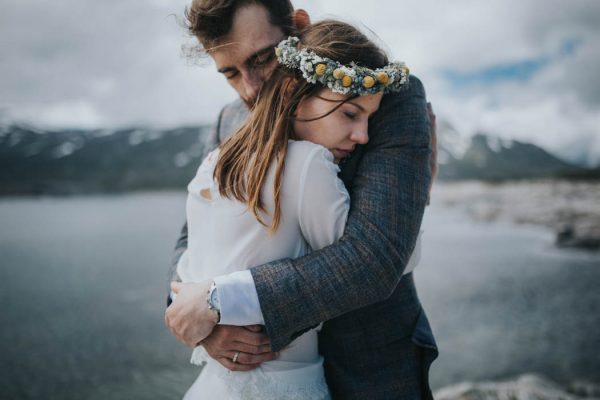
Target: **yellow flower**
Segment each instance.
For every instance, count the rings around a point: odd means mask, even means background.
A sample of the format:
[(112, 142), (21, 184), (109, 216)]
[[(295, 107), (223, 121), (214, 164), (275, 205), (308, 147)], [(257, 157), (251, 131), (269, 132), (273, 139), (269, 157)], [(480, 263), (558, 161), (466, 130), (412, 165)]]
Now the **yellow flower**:
[(278, 46), (275, 50), (275, 52), (277, 57), (281, 57), (281, 56), (283, 52), (284, 51), (280, 48)]
[(389, 77), (387, 73), (382, 71), (377, 74), (377, 78), (379, 82), (385, 86), (389, 83)]
[(338, 68), (333, 71), (333, 76), (334, 78), (339, 80), (344, 78), (345, 74), (343, 70), (339, 68)]
[(315, 69), (315, 72), (317, 76), (321, 76), (325, 74), (326, 70), (326, 65), (324, 64), (318, 64)]
[(350, 76), (345, 75), (342, 79), (342, 83), (343, 87), (347, 87), (351, 86), (352, 82), (352, 78)]
[(369, 76), (365, 76), (363, 79), (362, 85), (366, 88), (368, 89), (374, 86), (375, 85), (375, 81), (373, 77)]
[(406, 75), (408, 76), (410, 72), (410, 69), (406, 66), (403, 67), (405, 74)]

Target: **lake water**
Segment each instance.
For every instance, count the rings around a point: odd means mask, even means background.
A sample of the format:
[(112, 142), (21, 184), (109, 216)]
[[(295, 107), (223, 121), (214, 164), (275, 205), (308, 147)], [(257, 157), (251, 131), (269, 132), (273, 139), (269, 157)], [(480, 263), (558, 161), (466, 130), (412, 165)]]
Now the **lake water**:
[[(174, 243), (184, 219), (185, 193), (159, 192), (121, 195), (63, 198), (25, 198), (0, 200), (0, 297), (4, 306), (0, 319), (0, 397), (8, 399), (50, 398), (71, 399), (178, 399), (194, 379), (198, 370), (188, 363), (189, 351), (172, 337), (163, 324), (167, 268)], [(442, 353), (431, 369), (433, 387), (438, 388), (458, 381), (504, 378), (525, 372), (537, 372), (563, 383), (578, 379), (600, 382), (600, 290), (600, 254), (554, 249), (551, 235), (543, 229), (505, 224), (479, 224), (450, 209), (429, 207), (424, 224), (423, 257), (414, 277)]]

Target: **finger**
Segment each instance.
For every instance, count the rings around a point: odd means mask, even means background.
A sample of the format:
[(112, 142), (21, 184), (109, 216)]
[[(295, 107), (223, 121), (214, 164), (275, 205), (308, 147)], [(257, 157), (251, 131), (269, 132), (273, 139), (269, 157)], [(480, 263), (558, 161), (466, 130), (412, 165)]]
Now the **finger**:
[(246, 330), (242, 330), (239, 335), (240, 336), (234, 337), (235, 341), (257, 346), (268, 344), (270, 344), (269, 338), (266, 334), (262, 333), (253, 332)]
[(261, 325), (251, 325), (242, 327), (250, 331), (255, 332), (262, 332), (263, 330), (263, 326)]
[(172, 281), (170, 285), (171, 289), (174, 293), (178, 294), (181, 289), (183, 285), (181, 282), (173, 281)]
[(256, 354), (256, 355), (260, 354), (269, 353), (271, 352), (271, 348), (269, 344), (259, 345), (258, 346), (240, 342), (231, 342), (231, 349), (228, 350), (237, 351), (252, 354)]
[(177, 336), (173, 325), (171, 319), (169, 310), (167, 308), (167, 311), (165, 313), (165, 319), (164, 317), (165, 324), (169, 330), (170, 330), (173, 335)]
[[(240, 364), (248, 365), (261, 364), (264, 362), (271, 361), (277, 358), (277, 353), (266, 353), (258, 355), (251, 354), (240, 352), (237, 358), (236, 362)], [(233, 360), (234, 357), (237, 352), (231, 353), (229, 358)]]
[(217, 361), (226, 368), (232, 371), (249, 371), (254, 369), (260, 366), (260, 364), (244, 364), (234, 363), (229, 359), (225, 357), (221, 358), (218, 358)]

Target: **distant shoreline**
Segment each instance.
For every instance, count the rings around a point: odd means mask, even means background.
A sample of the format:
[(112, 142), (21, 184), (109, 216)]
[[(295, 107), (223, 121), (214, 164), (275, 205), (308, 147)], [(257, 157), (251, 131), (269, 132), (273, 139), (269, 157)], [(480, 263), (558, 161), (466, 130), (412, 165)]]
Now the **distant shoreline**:
[(555, 243), (558, 247), (575, 248), (595, 251), (600, 250), (600, 191), (600, 181), (576, 181), (561, 179), (545, 179), (543, 180), (524, 180), (495, 183), (478, 181), (448, 182), (438, 182), (433, 186), (432, 203), (439, 206), (459, 209), (475, 220), (492, 222), (498, 220), (506, 220), (518, 224), (531, 224), (547, 227), (555, 233)]
[[(0, 188), (0, 199), (20, 197), (62, 197), (106, 195), (119, 195), (131, 193), (186, 191), (187, 181), (175, 184), (170, 183), (165, 185), (152, 184), (148, 185), (135, 185), (130, 187), (122, 186), (113, 186), (109, 183), (104, 185), (90, 182), (80, 182), (56, 180), (26, 184), (20, 183), (12, 185), (5, 181), (5, 186)], [(439, 187), (467, 186), (480, 184), (485, 187), (493, 188), (504, 185), (539, 184), (555, 183), (600, 185), (600, 174), (585, 176), (562, 176), (551, 178), (488, 179), (469, 179), (461, 180), (447, 179), (435, 181), (434, 191)]]
[[(506, 181), (485, 181), (477, 180), (455, 181), (440, 181), (435, 183), (432, 195), (432, 204), (443, 207), (459, 209), (475, 220), (491, 222), (502, 219), (518, 224), (533, 224), (551, 229), (555, 236), (555, 243), (558, 247), (573, 248), (596, 251), (600, 248), (600, 180), (576, 180), (564, 178), (549, 179), (525, 179)], [(106, 191), (98, 185), (88, 184), (85, 189), (75, 184), (64, 184), (45, 186), (45, 190), (25, 190), (8, 192), (5, 187), (4, 192), (0, 191), (0, 201), (7, 200), (42, 198), (58, 198), (108, 196), (115, 196), (153, 192), (177, 192), (186, 193), (186, 184), (162, 186), (150, 186), (131, 188), (115, 188)]]

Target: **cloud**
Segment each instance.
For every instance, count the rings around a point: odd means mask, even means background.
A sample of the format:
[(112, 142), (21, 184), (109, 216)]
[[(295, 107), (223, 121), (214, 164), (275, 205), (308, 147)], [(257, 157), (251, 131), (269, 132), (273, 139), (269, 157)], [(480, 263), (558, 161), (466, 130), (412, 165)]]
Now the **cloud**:
[[(394, 11), (382, 12), (382, 7), (362, 7), (359, 3), (337, 0), (317, 5), (323, 13), (341, 10), (360, 10), (360, 14), (350, 17), (363, 21), (375, 30), (389, 46), (393, 54), (407, 61), (413, 72), (421, 78), (440, 118), (448, 120), (465, 136), (482, 131), (503, 137), (531, 141), (573, 161), (597, 164), (600, 160), (600, 133), (599, 114), (600, 80), (594, 76), (600, 67), (600, 3), (593, 1), (562, 2), (554, 0), (539, 2), (510, 0), (485, 2), (458, 0), (441, 4), (430, 0), (401, 2)], [(315, 3), (307, 0), (307, 8)]]
[[(216, 116), (221, 105), (236, 97), (212, 68), (201, 68), (187, 65), (181, 54), (181, 45), (188, 40), (174, 15), (181, 16), (187, 1), (169, 1), (139, 2), (131, 0), (101, 2), (65, 0), (55, 2), (49, 7), (32, 0), (15, 2), (2, 1), (3, 16), (0, 31), (5, 52), (0, 65), (0, 105), (16, 119), (31, 119), (40, 125), (67, 126), (74, 124), (89, 126), (99, 123), (115, 126), (136, 124), (166, 126), (209, 122)], [(76, 115), (65, 112), (69, 104)], [(92, 112), (82, 112), (81, 103), (87, 104), (85, 109)]]
[[(386, 46), (393, 57), (405, 61), (423, 82), (439, 116), (448, 120), (467, 136), (482, 130), (504, 137), (532, 141), (573, 160), (600, 161), (599, 127), (600, 103), (600, 81), (596, 73), (600, 68), (600, 3), (595, 0), (562, 1), (496, 0), (481, 2), (462, 0), (447, 2), (424, 0), (383, 1), (368, 3), (357, 0), (297, 0), (294, 5), (307, 9), (314, 19), (337, 17), (372, 29)], [(206, 66), (189, 65), (181, 55), (180, 46), (190, 40), (173, 15), (181, 17), (189, 0), (118, 1), (62, 0), (53, 2), (51, 7), (35, 0), (0, 0), (0, 40), (3, 50), (0, 66), (0, 108), (14, 117), (41, 124), (91, 126), (98, 124), (107, 127), (130, 125), (170, 126), (212, 122), (222, 105), (236, 97), (209, 61)]]

